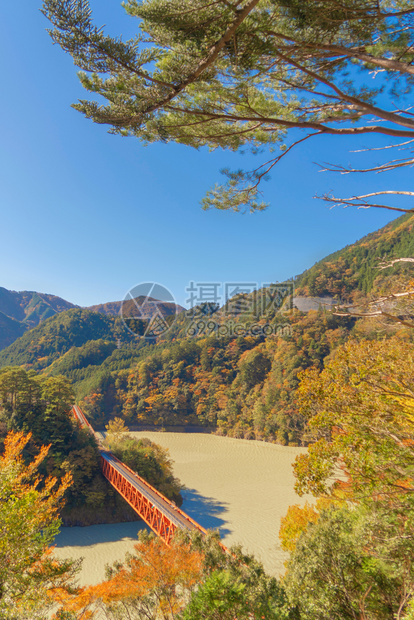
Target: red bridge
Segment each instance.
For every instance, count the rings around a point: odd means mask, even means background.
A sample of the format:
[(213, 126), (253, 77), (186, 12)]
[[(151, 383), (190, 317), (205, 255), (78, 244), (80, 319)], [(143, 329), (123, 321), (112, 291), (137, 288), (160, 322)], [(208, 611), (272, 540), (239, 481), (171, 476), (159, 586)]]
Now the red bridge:
[(74, 405), (73, 412), (82, 427), (86, 427), (97, 439), (101, 457), (101, 468), (103, 474), (111, 484), (154, 532), (168, 544), (177, 528), (197, 530), (205, 534), (206, 530), (137, 474), (118, 459), (110, 452), (103, 449), (92, 427), (79, 407)]

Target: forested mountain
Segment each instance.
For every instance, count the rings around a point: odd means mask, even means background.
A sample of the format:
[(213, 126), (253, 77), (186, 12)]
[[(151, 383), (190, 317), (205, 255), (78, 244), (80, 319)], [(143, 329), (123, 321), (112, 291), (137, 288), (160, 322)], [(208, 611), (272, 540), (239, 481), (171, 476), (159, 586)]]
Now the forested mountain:
[(12, 343), (24, 333), (26, 329), (26, 325), (21, 322), (14, 319), (6, 315), (2, 312), (0, 312), (0, 349), (4, 348), (8, 346)]
[(30, 326), (35, 326), (41, 321), (52, 316), (57, 313), (76, 307), (75, 305), (59, 297), (53, 295), (28, 291), (17, 292), (8, 290), (0, 286), (0, 311), (6, 315), (19, 321), (26, 323)]
[[(43, 321), (65, 311), (79, 307), (59, 297), (53, 295), (27, 291), (17, 292), (0, 287), (0, 350), (6, 348), (29, 329), (33, 328)], [(93, 312), (115, 317), (119, 315), (122, 306), (124, 316), (136, 317), (138, 304), (141, 313), (147, 317), (152, 317), (158, 307), (164, 316), (174, 315), (185, 310), (181, 306), (168, 302), (153, 304), (155, 300), (143, 297), (125, 302), (117, 301), (94, 305), (83, 309)]]
[[(338, 316), (323, 308), (303, 312), (291, 307), (288, 299), (264, 318), (249, 314), (249, 295), (241, 295), (233, 305), (233, 312), (229, 315), (228, 308), (200, 307), (196, 318), (185, 312), (178, 314), (171, 329), (154, 341), (136, 337), (126, 329), (121, 318), (112, 316), (116, 303), (100, 307), (100, 313), (85, 309), (70, 309), (50, 318), (25, 334), (0, 354), (0, 366), (21, 365), (51, 376), (62, 374), (72, 382), (78, 399), (95, 425), (99, 427), (115, 416), (122, 416), (130, 426), (151, 425), (156, 427), (192, 425), (214, 428), (217, 432), (237, 437), (254, 438), (294, 445), (307, 442), (303, 432), (303, 421), (296, 404), (296, 389), (301, 371), (310, 367), (322, 368), (329, 354), (350, 338), (384, 338), (402, 329), (398, 323)], [(354, 301), (401, 289), (411, 278), (412, 265), (405, 263), (386, 269), (379, 269), (380, 261), (401, 257), (414, 256), (413, 216), (404, 216), (352, 245), (327, 257), (297, 278), (295, 295), (338, 298)], [(252, 323), (260, 329), (254, 334), (236, 330)], [(211, 324), (219, 328), (212, 331), (203, 327)]]
[(57, 313), (76, 307), (75, 305), (56, 296), (52, 295), (28, 291), (16, 292), (0, 287), (0, 349), (8, 346), (28, 329), (37, 325), (42, 321), (53, 316)]
[[(123, 342), (132, 341), (133, 337), (124, 326), (121, 320), (122, 319), (91, 312), (85, 309), (75, 308), (58, 314), (50, 319), (45, 321), (25, 334), (6, 349), (0, 352), (0, 366), (17, 365), (25, 365), (39, 371), (52, 366), (59, 359), (61, 364), (66, 353), (71, 350), (71, 356), (62, 364), (70, 367), (80, 362), (69, 362), (70, 357), (76, 357), (75, 348), (87, 347), (80, 356), (83, 364), (100, 363), (105, 358), (99, 350), (99, 344), (100, 340), (113, 342), (108, 350), (113, 351), (118, 338), (122, 338)], [(97, 342), (96, 348), (89, 343)]]
[(370, 293), (374, 289), (390, 293), (390, 287), (398, 286), (400, 277), (404, 279), (412, 273), (412, 267), (406, 264), (401, 264), (394, 267), (390, 277), (390, 271), (381, 272), (379, 266), (384, 259), (389, 260), (404, 257), (414, 257), (414, 219), (412, 215), (405, 215), (393, 221), (384, 227), (366, 236), (354, 244), (327, 256), (296, 278), (296, 293), (312, 296), (332, 295), (345, 300), (353, 300), (361, 292), (365, 294)]

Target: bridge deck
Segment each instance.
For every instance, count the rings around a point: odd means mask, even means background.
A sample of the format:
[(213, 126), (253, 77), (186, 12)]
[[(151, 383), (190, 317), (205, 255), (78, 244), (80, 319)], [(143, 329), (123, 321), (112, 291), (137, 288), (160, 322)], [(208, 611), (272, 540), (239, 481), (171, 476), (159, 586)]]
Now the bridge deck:
[[(123, 463), (109, 451), (105, 450), (100, 444), (98, 438), (98, 443), (100, 451), (102, 472), (111, 484), (133, 508), (138, 514), (153, 530), (159, 536), (168, 544), (177, 528), (197, 530), (205, 534), (206, 530), (149, 484), (136, 473)], [(74, 405), (73, 413), (82, 426), (86, 427), (96, 437), (94, 430), (79, 407)]]

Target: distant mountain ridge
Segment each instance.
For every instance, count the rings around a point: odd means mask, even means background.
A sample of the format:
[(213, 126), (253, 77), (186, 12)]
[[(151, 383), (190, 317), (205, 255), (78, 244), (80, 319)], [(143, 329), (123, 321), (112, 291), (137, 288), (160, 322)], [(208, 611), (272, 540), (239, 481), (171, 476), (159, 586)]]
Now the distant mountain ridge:
[(152, 316), (155, 312), (156, 306), (166, 315), (171, 315), (178, 314), (186, 309), (172, 302), (160, 301), (150, 297), (138, 296), (135, 300), (131, 299), (94, 305), (84, 308), (87, 310), (111, 316), (120, 316), (122, 308), (122, 316), (140, 318), (141, 315)]
[(122, 301), (117, 301), (113, 302), (109, 302), (100, 304), (93, 305), (85, 308), (93, 312), (98, 312), (107, 315), (114, 316), (118, 316), (120, 312), (122, 305)]
[(58, 313), (77, 307), (77, 306), (57, 296), (33, 291), (12, 291), (0, 286), (0, 350), (11, 344), (27, 330), (37, 326), (42, 321), (53, 316)]
[[(374, 283), (382, 279), (389, 290), (390, 284), (387, 273), (383, 271), (383, 278), (377, 278), (381, 273), (377, 267), (381, 259), (414, 256), (414, 217), (409, 214), (393, 221), (356, 242), (324, 258), (297, 277), (295, 281), (295, 294), (301, 305), (300, 309), (306, 310), (311, 302), (310, 298), (350, 299), (360, 292), (366, 294), (371, 291)], [(0, 287), (0, 350), (9, 346), (27, 331), (39, 325), (43, 321), (71, 309), (80, 309), (80, 307), (57, 296), (33, 291), (16, 292)], [(132, 299), (126, 302), (116, 301), (93, 305), (82, 309), (107, 316), (119, 317), (122, 306), (124, 317), (139, 318), (139, 312), (148, 316), (152, 316), (157, 306), (165, 316), (181, 313), (185, 309), (170, 302), (158, 302), (155, 306), (152, 299), (138, 298), (136, 304)], [(394, 269), (392, 278), (397, 286), (399, 274), (407, 273), (412, 267), (401, 264)]]
[[(80, 309), (80, 307), (57, 296), (33, 291), (12, 291), (0, 286), (0, 350), (6, 348), (23, 335), (26, 331), (38, 326), (41, 322), (65, 311), (73, 309)], [(94, 305), (82, 309), (107, 316), (119, 317), (122, 306), (124, 316), (132, 317), (139, 316), (139, 310), (144, 314), (151, 317), (155, 312), (154, 301), (165, 316), (173, 315), (184, 310), (181, 306), (166, 302), (159, 302), (151, 298), (137, 298), (137, 305), (132, 299), (126, 302), (118, 301)]]
[(49, 318), (55, 314), (78, 306), (67, 301), (57, 296), (33, 291), (22, 291), (20, 292), (8, 290), (0, 286), (0, 312), (12, 319), (26, 324), (31, 327), (38, 325), (40, 321)]

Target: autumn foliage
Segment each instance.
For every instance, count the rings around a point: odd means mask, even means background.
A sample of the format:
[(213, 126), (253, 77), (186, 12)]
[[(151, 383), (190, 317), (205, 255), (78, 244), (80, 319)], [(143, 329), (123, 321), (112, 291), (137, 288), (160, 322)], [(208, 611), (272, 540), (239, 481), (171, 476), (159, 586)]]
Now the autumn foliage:
[(302, 410), (308, 420), (308, 431), (314, 442), (310, 445), (307, 453), (298, 456), (294, 465), (298, 492), (323, 497), (314, 506), (292, 506), (283, 521), (280, 535), (284, 549), (291, 552), (284, 581), (288, 596), (298, 607), (302, 617), (313, 620), (350, 620), (357, 618), (368, 620), (409, 619), (414, 611), (412, 596), (414, 589), (414, 498), (413, 494), (414, 442), (413, 390), (414, 366), (414, 347), (409, 334), (400, 334), (386, 340), (353, 340), (339, 348), (320, 372), (314, 369), (304, 372), (299, 390)]
[[(308, 425), (314, 440), (307, 453), (296, 458), (295, 471), (297, 479), (297, 489), (300, 493), (311, 492), (317, 496), (326, 494), (343, 495), (344, 491), (352, 498), (362, 498), (368, 495), (395, 497), (412, 493), (413, 487), (412, 483), (414, 424), (413, 410), (414, 344), (396, 336), (384, 341), (352, 341), (340, 348), (321, 373), (313, 369), (304, 374), (299, 391), (303, 412), (309, 419)], [(338, 481), (332, 487), (332, 476)]]
[(300, 535), (305, 532), (309, 524), (317, 522), (318, 514), (314, 507), (307, 502), (303, 507), (296, 504), (289, 507), (286, 515), (281, 520), (281, 526), (279, 532), (279, 536), (283, 550), (290, 552), (294, 550), (297, 541)]
[(44, 612), (54, 604), (55, 593), (63, 590), (72, 591), (71, 581), (77, 566), (70, 561), (59, 561), (53, 557), (50, 547), (57, 532), (60, 524), (59, 516), (63, 495), (72, 480), (69, 472), (58, 485), (55, 477), (42, 478), (38, 473), (39, 467), (47, 456), (49, 447), (42, 447), (36, 457), (27, 464), (23, 458), (23, 452), (32, 436), (10, 432), (5, 439), (4, 452), (0, 458), (0, 617), (5, 618), (14, 617), (32, 619), (44, 616)]
[(157, 538), (144, 536), (135, 546), (135, 554), (127, 556), (125, 565), (110, 570), (108, 579), (97, 585), (85, 588), (76, 597), (66, 597), (65, 610), (75, 612), (78, 620), (86, 620), (93, 617), (98, 608), (114, 612), (119, 608), (132, 615), (127, 617), (138, 617), (168, 620), (173, 619), (184, 606), (189, 594), (201, 579), (203, 564), (203, 556), (201, 552), (194, 550), (188, 545), (174, 541), (168, 548), (163, 541)]

